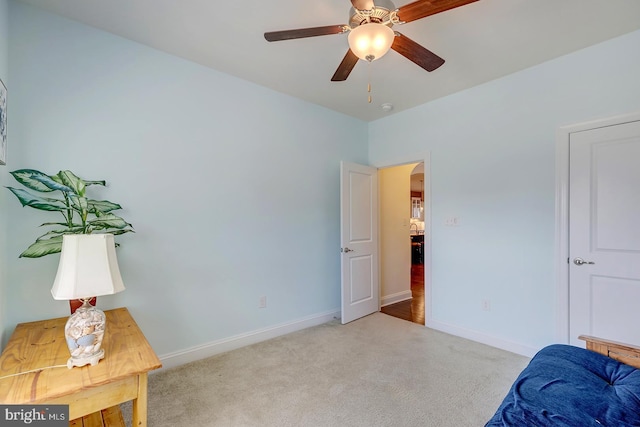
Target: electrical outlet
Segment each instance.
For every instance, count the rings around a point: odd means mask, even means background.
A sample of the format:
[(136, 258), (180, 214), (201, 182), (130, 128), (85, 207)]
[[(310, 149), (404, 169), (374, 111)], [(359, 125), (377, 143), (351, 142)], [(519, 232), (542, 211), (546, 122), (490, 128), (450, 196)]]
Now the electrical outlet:
[(482, 310), (485, 311), (491, 311), (491, 304), (490, 300), (486, 299), (483, 299), (482, 302)]
[(261, 296), (259, 300), (259, 308), (266, 308), (267, 306), (267, 297), (265, 296)]

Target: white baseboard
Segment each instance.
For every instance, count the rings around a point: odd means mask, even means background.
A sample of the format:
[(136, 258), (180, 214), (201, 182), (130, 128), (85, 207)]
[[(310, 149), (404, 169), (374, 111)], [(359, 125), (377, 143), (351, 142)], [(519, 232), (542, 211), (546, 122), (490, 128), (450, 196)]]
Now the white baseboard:
[(410, 290), (405, 291), (381, 297), (381, 301), (380, 302), (382, 307), (399, 302), (413, 298)]
[[(314, 315), (277, 325), (226, 338), (172, 353), (164, 354), (159, 357), (163, 365), (160, 370), (152, 371), (151, 373), (178, 366), (270, 339), (331, 321), (335, 319), (340, 319), (341, 313), (339, 309)], [(534, 348), (510, 341), (502, 340), (490, 335), (440, 322), (430, 319), (426, 319), (426, 327), (457, 336), (531, 358), (539, 350)], [(408, 298), (402, 298), (403, 293), (399, 293), (389, 297), (396, 297), (399, 299), (386, 303), (386, 305), (401, 301)]]
[(426, 319), (425, 326), (436, 330), (460, 337), (501, 349), (507, 351), (528, 357), (533, 357), (539, 349), (537, 349), (514, 342), (499, 339), (493, 336), (476, 331), (463, 328), (432, 320), (433, 319)]
[(191, 362), (236, 349), (307, 328), (325, 323), (336, 319), (340, 319), (340, 310), (325, 312), (281, 324), (241, 334), (183, 350), (159, 356), (163, 366), (161, 370), (179, 366)]

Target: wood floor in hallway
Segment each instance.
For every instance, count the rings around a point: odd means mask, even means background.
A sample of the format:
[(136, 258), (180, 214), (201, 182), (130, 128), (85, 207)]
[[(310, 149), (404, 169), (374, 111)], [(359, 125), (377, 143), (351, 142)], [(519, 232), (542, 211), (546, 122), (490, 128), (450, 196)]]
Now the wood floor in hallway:
[(425, 311), (424, 288), (424, 264), (412, 264), (411, 269), (411, 286), (412, 298), (404, 301), (382, 307), (381, 312), (392, 316), (423, 325), (425, 324)]

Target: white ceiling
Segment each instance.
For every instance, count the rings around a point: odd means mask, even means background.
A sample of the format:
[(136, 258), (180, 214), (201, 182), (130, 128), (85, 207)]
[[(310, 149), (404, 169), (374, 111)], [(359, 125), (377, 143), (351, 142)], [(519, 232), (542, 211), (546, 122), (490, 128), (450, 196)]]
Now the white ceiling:
[[(263, 37), (263, 32), (348, 23), (350, 0), (274, 0), (270, 1), (166, 0), (21, 0), (55, 13), (232, 75), (367, 121), (374, 120), (512, 73), (640, 28), (640, 0), (483, 0), (393, 28), (445, 59), (447, 63), (430, 74), (393, 51), (371, 64), (360, 61), (345, 82), (330, 82), (331, 77), (348, 49), (347, 34), (333, 35), (268, 43)], [(372, 104), (367, 103), (367, 84), (370, 78), (372, 88)], [(385, 112), (380, 107), (384, 102), (394, 105), (392, 112)], [(640, 47), (628, 55), (640, 55)], [(397, 8), (411, 2), (394, 3)]]

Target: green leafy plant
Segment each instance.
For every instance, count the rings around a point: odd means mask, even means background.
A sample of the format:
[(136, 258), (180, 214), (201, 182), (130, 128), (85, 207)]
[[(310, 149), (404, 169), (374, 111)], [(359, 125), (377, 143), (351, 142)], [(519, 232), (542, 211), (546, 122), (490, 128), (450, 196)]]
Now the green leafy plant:
[(26, 250), (21, 253), (19, 257), (37, 258), (47, 255), (61, 252), (63, 235), (70, 234), (108, 233), (118, 235), (134, 231), (132, 225), (111, 212), (122, 208), (119, 204), (104, 200), (94, 200), (86, 197), (86, 188), (93, 185), (106, 185), (106, 181), (86, 181), (80, 178), (70, 171), (65, 170), (51, 176), (32, 169), (21, 169), (9, 173), (21, 184), (30, 190), (46, 194), (58, 191), (62, 194), (62, 198), (58, 199), (36, 194), (23, 189), (7, 187), (18, 199), (22, 205), (45, 211), (59, 212), (64, 220), (60, 222), (46, 222), (40, 226), (56, 227), (39, 237)]

